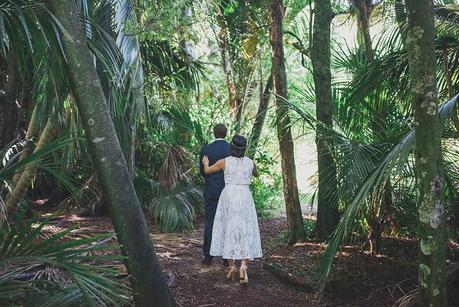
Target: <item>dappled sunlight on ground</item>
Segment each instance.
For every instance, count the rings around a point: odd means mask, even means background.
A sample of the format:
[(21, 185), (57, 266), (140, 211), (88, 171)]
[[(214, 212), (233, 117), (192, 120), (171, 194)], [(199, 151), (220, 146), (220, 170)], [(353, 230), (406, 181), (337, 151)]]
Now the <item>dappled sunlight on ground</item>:
[[(194, 230), (186, 233), (161, 233), (150, 219), (149, 226), (155, 245), (155, 249), (161, 264), (165, 278), (179, 306), (335, 306), (339, 305), (354, 306), (367, 306), (370, 299), (372, 306), (392, 305), (396, 299), (416, 286), (416, 266), (417, 244), (415, 240), (383, 237), (383, 254), (372, 254), (355, 246), (342, 246), (338, 252), (324, 299), (320, 304), (314, 292), (306, 292), (281, 280), (266, 267), (272, 265), (279, 267), (295, 280), (311, 286), (316, 286), (318, 266), (326, 247), (323, 242), (308, 241), (291, 245), (286, 245), (286, 217), (279, 217), (269, 219), (260, 219), (259, 223), (262, 240), (264, 257), (250, 262), (248, 268), (249, 286), (242, 286), (237, 282), (228, 281), (225, 277), (228, 269), (222, 266), (221, 258), (215, 258), (212, 266), (201, 265), (202, 253), (203, 218), (196, 221)], [(45, 233), (51, 235), (71, 226), (75, 227), (64, 240), (89, 237), (109, 232), (108, 241), (114, 243), (116, 239), (109, 217), (88, 218), (71, 215), (52, 218), (50, 225), (45, 227)], [(120, 271), (120, 276), (127, 276), (122, 261), (112, 262)], [(120, 250), (116, 249), (109, 253), (120, 254)]]

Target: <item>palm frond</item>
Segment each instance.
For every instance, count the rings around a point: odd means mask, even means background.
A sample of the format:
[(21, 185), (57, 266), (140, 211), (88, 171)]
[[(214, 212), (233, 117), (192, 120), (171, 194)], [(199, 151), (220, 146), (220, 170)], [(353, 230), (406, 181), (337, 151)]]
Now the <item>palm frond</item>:
[[(402, 140), (397, 143), (386, 155), (367, 177), (359, 189), (353, 200), (347, 208), (332, 236), (321, 262), (320, 269), (320, 274), (319, 287), (322, 294), (324, 290), (326, 283), (332, 267), (335, 256), (340, 245), (347, 237), (353, 228), (353, 223), (357, 213), (366, 199), (369, 197), (370, 193), (376, 189), (383, 187), (386, 181), (390, 176), (403, 168), (412, 153), (415, 139), (415, 131), (414, 128), (404, 136)], [(451, 115), (453, 109), (457, 102), (459, 95), (457, 95), (438, 108), (443, 125)]]
[(159, 224), (161, 231), (168, 232), (174, 232), (176, 231), (181, 232), (191, 230), (193, 227), (193, 223), (195, 216), (196, 209), (203, 205), (202, 191), (196, 186), (185, 186), (183, 187), (177, 187), (173, 190), (166, 193), (168, 194), (158, 194), (157, 198), (153, 199), (149, 205), (149, 211)]
[(52, 31), (47, 31), (49, 25), (60, 27), (58, 22), (47, 9), (44, 1), (18, 0), (5, 0), (0, 7), (0, 43), (2, 56), (6, 58), (7, 52), (10, 48), (18, 49), (23, 43), (32, 54), (37, 44), (43, 44), (49, 46), (53, 37), (56, 38), (56, 34)]
[(193, 171), (196, 167), (196, 163), (194, 157), (184, 148), (180, 146), (168, 146), (165, 159), (159, 171), (159, 176), (158, 180), (164, 188), (170, 190), (176, 187), (179, 183), (184, 182), (190, 182), (192, 178)]
[(192, 183), (182, 183), (169, 190), (162, 187), (161, 184), (151, 179), (145, 173), (139, 172), (135, 182), (136, 189), (143, 204), (149, 211), (158, 224), (160, 230), (165, 232), (186, 231), (193, 229), (193, 223), (196, 213), (201, 211), (203, 202), (202, 192), (200, 188)]
[(121, 256), (99, 254), (115, 247), (104, 245), (99, 243), (102, 239), (106, 239), (108, 235), (67, 241), (62, 240), (72, 232), (71, 228), (61, 231), (43, 239), (43, 230), (49, 222), (34, 223), (34, 220), (25, 220), (23, 214), (19, 214), (12, 227), (5, 223), (0, 230), (0, 236), (2, 240), (0, 246), (0, 297), (1, 302), (19, 303), (20, 302), (32, 305), (47, 305), (71, 306), (82, 304), (93, 306), (101, 306), (122, 305), (130, 303), (130, 288), (125, 284), (113, 278), (119, 273), (115, 268), (100, 262), (105, 260), (118, 261), (122, 260)]
[(195, 90), (199, 89), (199, 78), (205, 70), (204, 64), (197, 60), (192, 60), (185, 54), (182, 53), (168, 41), (147, 40), (141, 42), (142, 57), (144, 62), (145, 75), (151, 76), (153, 83), (158, 85), (159, 89), (165, 94), (171, 91), (173, 88), (185, 91), (189, 89)]
[(45, 158), (49, 158), (52, 153), (68, 146), (74, 141), (71, 139), (59, 139), (54, 141), (53, 141), (46, 145), (41, 149), (21, 161), (17, 161), (22, 150), (17, 149), (13, 155), (8, 155), (15, 146), (14, 144), (0, 151), (0, 156), (4, 156), (0, 165), (0, 181), (7, 181), (17, 172), (24, 170), (24, 168), (29, 167), (40, 169), (44, 171), (48, 170), (57, 174), (56, 170), (52, 170), (53, 163)]

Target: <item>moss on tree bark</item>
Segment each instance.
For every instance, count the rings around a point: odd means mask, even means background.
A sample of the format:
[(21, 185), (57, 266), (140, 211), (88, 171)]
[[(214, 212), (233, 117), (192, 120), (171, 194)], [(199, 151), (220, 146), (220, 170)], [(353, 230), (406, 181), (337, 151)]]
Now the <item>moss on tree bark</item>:
[(405, 0), (408, 18), (408, 30), (407, 43), (409, 66), (411, 74), (411, 87), (415, 117), (416, 146), (415, 153), (417, 198), (419, 245), (419, 263), (418, 274), (419, 302), (421, 306), (447, 306), (446, 285), (446, 262), (445, 258), (446, 238), (446, 227), (444, 207), (444, 191), (445, 181), (443, 172), (441, 146), (441, 128), (437, 105), (435, 38), (435, 32), (432, 0)]

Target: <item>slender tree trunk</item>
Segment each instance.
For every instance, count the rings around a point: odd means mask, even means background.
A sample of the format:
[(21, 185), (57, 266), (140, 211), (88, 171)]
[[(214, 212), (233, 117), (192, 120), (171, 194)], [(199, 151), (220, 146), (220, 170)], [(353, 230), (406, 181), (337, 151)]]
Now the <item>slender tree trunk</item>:
[(446, 43), (446, 40), (443, 40), (442, 44), (443, 54), (442, 53), (444, 67), (444, 71), (447, 85), (448, 93), (449, 98), (452, 98), (454, 95), (453, 83), (452, 82), (451, 73), (449, 67), (448, 55)]
[(277, 132), (281, 157), (281, 162), (285, 201), (287, 214), (288, 232), (288, 240), (290, 244), (304, 240), (305, 236), (301, 209), (299, 199), (294, 156), (294, 147), (290, 125), (290, 119), (286, 102), (288, 98), (287, 81), (284, 59), (282, 22), (284, 15), (284, 9), (283, 0), (272, 0), (271, 7), (271, 15), (270, 38), (272, 50), (272, 71), (276, 105), (277, 121)]
[(222, 65), (225, 77), (227, 87), (228, 91), (228, 101), (231, 120), (236, 128), (236, 132), (238, 132), (242, 115), (242, 101), (237, 87), (233, 70), (233, 64), (231, 60), (230, 52), (229, 37), (227, 26), (221, 12), (218, 12), (217, 20), (220, 28), (217, 41), (219, 46), (220, 51), (222, 60)]
[[(182, 50), (185, 54), (188, 60), (192, 61), (194, 57), (193, 54), (193, 43), (190, 38), (191, 34), (191, 30), (193, 22), (193, 1), (188, 0), (183, 3), (183, 7), (181, 9), (181, 14), (180, 23), (178, 27), (178, 31), (179, 43)], [(188, 89), (184, 90), (181, 90), (180, 95), (179, 95), (183, 105), (185, 111), (189, 112), (192, 104), (193, 98), (192, 89)], [(179, 131), (183, 141), (183, 144), (188, 144), (192, 137), (192, 132), (184, 128), (180, 128)]]
[[(333, 111), (332, 98), (330, 56), (331, 58), (330, 43), (332, 12), (330, 0), (323, 0), (315, 3), (315, 9), (313, 40), (311, 51), (311, 61), (312, 61), (316, 100), (316, 116), (321, 125), (333, 128)], [(318, 237), (325, 238), (329, 236), (334, 229), (339, 220), (338, 205), (336, 165), (331, 150), (333, 146), (333, 141), (325, 137), (321, 132), (321, 126), (318, 126), (316, 142), (318, 157), (318, 208), (316, 230)]]
[[(7, 215), (11, 215), (15, 210), (21, 200), (24, 196), (31, 182), (35, 178), (36, 170), (33, 166), (26, 169), (18, 175), (19, 173), (15, 174), (16, 176), (12, 178), (15, 180), (16, 184), (12, 192), (8, 195), (6, 199), (5, 204)], [(55, 136), (57, 131), (56, 127), (52, 124), (52, 120), (48, 118), (48, 121), (41, 134), (38, 142), (34, 152), (36, 152), (41, 149), (52, 140)]]
[(86, 43), (77, 7), (74, 1), (62, 0), (48, 0), (52, 13), (59, 19), (69, 36), (62, 35), (62, 42), (66, 57), (66, 73), (81, 116), (103, 192), (108, 202), (113, 223), (123, 254), (127, 256), (126, 261), (127, 270), (132, 278), (131, 282), (135, 290), (134, 297), (136, 306), (170, 306), (175, 305), (161, 271), (139, 201), (135, 191), (111, 117), (98, 75), (92, 63), (89, 49)]
[(441, 140), (441, 128), (437, 105), (436, 73), (435, 32), (432, 0), (405, 0), (408, 16), (408, 34), (407, 41), (409, 65), (411, 74), (411, 89), (413, 97), (413, 106), (415, 117), (416, 136), (415, 141), (416, 145), (415, 154), (417, 197), (419, 249), (419, 266), (418, 270), (419, 292), (419, 305), (424, 306), (447, 306), (446, 285), (446, 262), (445, 258), (446, 238), (446, 225), (444, 209), (444, 191), (445, 181), (442, 163)]
[(272, 73), (270, 75), (267, 81), (264, 89), (262, 94), (260, 98), (260, 102), (253, 127), (251, 132), (249, 146), (248, 157), (253, 158), (257, 150), (258, 145), (264, 124), (269, 105), (271, 94), (270, 96), (270, 92), (273, 86), (273, 82)]
[(362, 36), (368, 61), (371, 62), (373, 61), (374, 57), (372, 45), (372, 41), (369, 28), (370, 28), (369, 19), (370, 13), (370, 9), (367, 5), (366, 0), (353, 0), (356, 14), (358, 21), (358, 28), (360, 31), (360, 35)]
[[(20, 156), (19, 161), (22, 161), (28, 157), (32, 151), (33, 146), (32, 145), (30, 141), (35, 135), (36, 135), (38, 126), (37, 113), (37, 106), (35, 106), (32, 113), (28, 126), (27, 132), (25, 137), (26, 143), (23, 148)], [(23, 172), (19, 170), (13, 177), (13, 181), (16, 185), (20, 179)]]

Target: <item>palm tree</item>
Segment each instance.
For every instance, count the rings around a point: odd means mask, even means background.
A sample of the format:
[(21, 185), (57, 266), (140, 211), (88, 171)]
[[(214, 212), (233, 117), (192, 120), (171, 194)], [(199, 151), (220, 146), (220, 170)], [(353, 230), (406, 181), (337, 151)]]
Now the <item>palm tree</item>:
[[(333, 138), (335, 145), (334, 150), (336, 155), (343, 155), (345, 159), (338, 159), (337, 167), (346, 173), (346, 178), (339, 180), (340, 185), (346, 184), (348, 188), (354, 187), (346, 208), (330, 240), (320, 265), (320, 275), (319, 288), (321, 293), (325, 288), (326, 282), (330, 274), (335, 256), (339, 247), (348, 237), (354, 228), (354, 224), (359, 213), (365, 205), (367, 200), (384, 191), (385, 182), (395, 174), (408, 173), (408, 177), (414, 177), (413, 168), (410, 161), (413, 153), (415, 140), (415, 128), (411, 129), (407, 132), (389, 148), (371, 144), (361, 144), (337, 131), (333, 130), (316, 121), (314, 116), (291, 104), (292, 109), (298, 114), (314, 129), (317, 125), (322, 125), (321, 132), (328, 138)], [(441, 106), (438, 111), (440, 116), (442, 125), (445, 126), (458, 102), (458, 94), (450, 100)], [(449, 152), (448, 161), (458, 158), (459, 152)], [(380, 157), (378, 163), (373, 164), (373, 158), (369, 155), (376, 155)], [(456, 170), (455, 177), (459, 176)], [(448, 189), (453, 188), (451, 185)]]
[(175, 305), (162, 274), (139, 202), (119, 143), (98, 75), (91, 61), (91, 55), (85, 40), (77, 6), (71, 1), (52, 0), (49, 4), (51, 10), (68, 34), (62, 36), (62, 43), (65, 54), (66, 73), (83, 122), (92, 153), (93, 160), (97, 170), (102, 187), (109, 204), (113, 222), (123, 253), (127, 256), (126, 263), (127, 268), (133, 279), (132, 283), (136, 292), (135, 299), (137, 306), (148, 306), (155, 303), (164, 306)]
[(368, 62), (373, 62), (374, 56), (371, 36), (370, 33), (370, 19), (372, 11), (372, 0), (351, 0), (356, 14), (359, 32), (358, 34), (361, 39), (363, 39), (363, 43), (367, 58)]
[[(331, 239), (321, 265), (322, 286), (330, 272), (336, 250), (354, 228), (354, 220), (358, 217), (364, 216), (369, 209), (377, 211), (383, 210), (379, 201), (374, 208), (366, 208), (374, 203), (373, 199), (382, 200), (388, 179), (402, 186), (411, 193), (415, 193), (414, 179), (415, 175), (412, 157), (415, 134), (412, 125), (412, 107), (405, 102), (411, 99), (410, 92), (405, 90), (410, 78), (407, 54), (402, 40), (404, 27), (399, 24), (382, 36), (375, 46), (376, 56), (373, 62), (361, 68), (359, 63), (363, 62), (359, 54), (352, 53), (342, 48), (335, 55), (335, 64), (357, 72), (350, 84), (334, 83), (335, 92), (342, 91), (341, 97), (335, 97), (336, 119), (335, 131), (323, 127), (326, 138), (333, 138), (335, 145), (333, 149), (337, 162), (339, 191), (346, 207), (340, 222)], [(365, 101), (366, 96), (371, 101), (378, 101), (385, 104), (389, 126), (385, 130), (387, 141), (383, 143), (371, 142), (368, 136), (372, 134), (371, 120), (376, 109), (370, 103)], [(455, 169), (451, 167), (451, 159), (457, 159), (457, 152), (448, 146), (450, 142), (445, 139), (443, 150), (447, 190), (454, 189), (453, 185), (459, 175)], [(440, 116), (445, 138), (455, 135), (448, 120), (453, 113), (457, 97), (454, 97), (438, 109)], [(443, 97), (449, 97), (445, 77), (443, 49), (438, 39), (436, 40), (437, 58), (437, 69), (439, 91)], [(436, 10), (438, 35), (445, 35), (458, 28), (453, 14), (440, 14), (439, 9)], [(447, 48), (451, 66), (458, 65), (450, 59), (457, 57), (455, 47)], [(448, 192), (446, 206), (452, 210), (456, 195)], [(316, 122), (313, 117), (302, 112), (303, 118), (313, 126)]]

